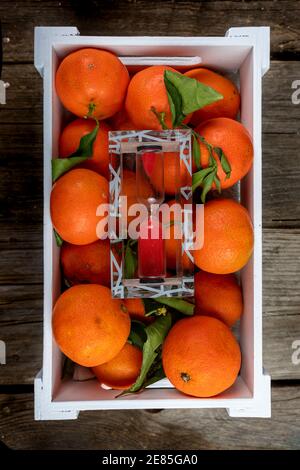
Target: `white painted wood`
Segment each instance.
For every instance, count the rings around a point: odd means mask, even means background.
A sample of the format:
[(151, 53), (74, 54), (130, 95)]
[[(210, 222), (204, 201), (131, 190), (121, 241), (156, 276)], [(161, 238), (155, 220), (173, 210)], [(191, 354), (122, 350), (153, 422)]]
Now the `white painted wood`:
[[(44, 338), (43, 373), (35, 380), (35, 401), (36, 419), (76, 419), (80, 410), (156, 408), (226, 408), (232, 417), (270, 417), (270, 378), (263, 374), (262, 359), (262, 302), (261, 193), (261, 78), (268, 68), (269, 48), (268, 28), (238, 28), (238, 34), (230, 30), (227, 37), (80, 37), (76, 28), (39, 28), (35, 35), (35, 64), (44, 79)], [(240, 376), (232, 387), (217, 397), (201, 399), (184, 396), (164, 381), (138, 394), (115, 399), (117, 391), (100, 389), (96, 381), (60, 383), (62, 356), (52, 336), (51, 323), (53, 303), (59, 295), (60, 280), (59, 253), (54, 240), (49, 208), (51, 185), (51, 159), (57, 155), (57, 144), (65, 113), (56, 94), (54, 84), (55, 71), (60, 60), (74, 49), (87, 46), (103, 48), (115, 52), (124, 63), (136, 66), (151, 65), (151, 57), (156, 65), (158, 60), (169, 60), (171, 65), (178, 65), (179, 57), (184, 62), (188, 59), (201, 58), (202, 65), (229, 72), (239, 72), (242, 100), (241, 120), (252, 135), (255, 153), (253, 169), (241, 184), (241, 200), (250, 212), (254, 225), (255, 245), (253, 257), (241, 273), (244, 290), (245, 310), (240, 328), (240, 341), (243, 357), (243, 363)]]

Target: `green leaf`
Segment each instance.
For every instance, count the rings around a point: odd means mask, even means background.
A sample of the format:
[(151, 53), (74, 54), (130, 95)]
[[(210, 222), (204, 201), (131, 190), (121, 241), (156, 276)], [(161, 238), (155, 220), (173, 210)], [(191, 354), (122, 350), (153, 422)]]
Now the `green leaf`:
[(157, 296), (156, 301), (162, 304), (170, 307), (180, 312), (185, 315), (192, 316), (194, 313), (194, 308), (195, 308), (194, 304), (188, 302), (184, 300), (177, 297), (158, 297)]
[(215, 175), (216, 175), (216, 171), (214, 170), (204, 178), (203, 183), (203, 187), (201, 195), (201, 199), (202, 203), (205, 203), (206, 196), (209, 191), (211, 188), (214, 181)]
[(60, 247), (61, 247), (63, 243), (63, 239), (60, 236), (56, 231), (57, 230), (53, 229), (54, 234), (57, 246)]
[(164, 372), (160, 355), (158, 355), (153, 364), (148, 374), (147, 380), (144, 382), (143, 387), (144, 388), (164, 378), (165, 376), (165, 372)]
[[(194, 130), (191, 132), (193, 133), (193, 137), (200, 140), (206, 147), (209, 154), (209, 166), (214, 169), (218, 168), (217, 167), (217, 163), (215, 158), (214, 157), (213, 153), (213, 149), (212, 145), (207, 142), (206, 139)], [(187, 127), (189, 126), (184, 126)]]
[(195, 79), (186, 76), (177, 72), (166, 70), (164, 76), (165, 74), (165, 80), (167, 79), (177, 90), (181, 97), (182, 101), (182, 107), (181, 112), (186, 115), (204, 107), (205, 106), (219, 100), (223, 99), (223, 95), (217, 92), (212, 88), (199, 82)]
[(214, 147), (213, 149), (214, 151), (217, 155), (220, 160), (221, 160), (221, 159), (223, 152), (222, 148), (218, 147)]
[(227, 158), (222, 149), (223, 148), (218, 147), (214, 147), (214, 150), (220, 160), (221, 165), (223, 170), (226, 175), (226, 177), (225, 179), (229, 178), (231, 174), (231, 166)]
[(176, 109), (173, 101), (171, 95), (170, 95), (167, 90), (167, 94), (170, 107), (172, 118), (172, 122), (173, 128), (176, 121)]
[(52, 181), (55, 182), (58, 178), (71, 169), (81, 163), (85, 161), (89, 157), (72, 157), (68, 158), (60, 158), (52, 159), (51, 163), (52, 165)]
[(163, 130), (168, 130), (168, 128), (165, 123), (165, 112), (158, 112), (155, 107), (151, 107), (151, 110), (154, 114), (158, 120)]
[(213, 155), (213, 153), (211, 145), (208, 144), (207, 146), (209, 154), (209, 164), (212, 168), (217, 169), (217, 163)]
[(216, 173), (214, 177), (214, 182), (216, 186), (217, 191), (220, 193), (221, 193), (221, 186), (219, 177), (218, 177)]
[(131, 392), (136, 392), (145, 386), (147, 375), (150, 369), (158, 355), (159, 354), (157, 350), (162, 344), (172, 324), (171, 316), (172, 315), (168, 314), (162, 317), (158, 317), (153, 323), (145, 328), (147, 339), (143, 346), (143, 358), (141, 370), (140, 374), (135, 383), (124, 393)]
[(98, 133), (99, 127), (99, 123), (96, 119), (96, 125), (94, 129), (89, 133), (83, 136), (80, 140), (79, 146), (76, 151), (67, 158), (60, 158), (52, 159), (52, 181), (55, 182), (58, 178), (71, 169), (81, 163), (87, 160), (87, 158), (91, 157), (93, 152), (93, 145)]
[(222, 168), (226, 175), (226, 179), (230, 178), (231, 174), (231, 166), (227, 158), (224, 153), (222, 153), (221, 162), (221, 164)]
[(99, 128), (99, 121), (95, 119), (96, 123), (95, 128), (89, 133), (83, 136), (80, 140), (79, 146), (76, 151), (72, 154), (71, 154), (69, 158), (78, 157), (91, 157), (93, 152), (93, 146), (95, 139), (96, 139)]
[(198, 187), (202, 185), (203, 182), (205, 177), (210, 174), (213, 170), (213, 168), (209, 166), (209, 167), (203, 169), (197, 172), (192, 175), (192, 190), (195, 191)]
[(200, 145), (198, 140), (193, 133), (193, 159), (198, 170), (201, 168), (201, 154)]
[(131, 330), (128, 338), (128, 342), (138, 347), (142, 350), (145, 342), (147, 338), (145, 330), (145, 326), (142, 322), (134, 320), (132, 320), (131, 325)]
[(137, 257), (135, 251), (132, 249), (130, 241), (128, 241), (125, 249), (124, 264), (124, 275), (125, 279), (130, 279), (134, 278), (137, 266)]
[(177, 89), (166, 77), (166, 73), (164, 73), (164, 81), (167, 91), (168, 98), (171, 111), (172, 115), (172, 121), (173, 127), (178, 126), (179, 126), (186, 116), (182, 113), (182, 99), (180, 94)]

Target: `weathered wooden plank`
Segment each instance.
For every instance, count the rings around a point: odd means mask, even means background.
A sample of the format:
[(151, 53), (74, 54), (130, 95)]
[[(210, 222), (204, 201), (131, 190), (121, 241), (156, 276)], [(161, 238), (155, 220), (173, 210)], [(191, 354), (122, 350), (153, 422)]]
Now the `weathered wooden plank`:
[(1, 327), (12, 327), (26, 323), (37, 323), (42, 320), (43, 298), (43, 288), (42, 284), (33, 284), (29, 285), (0, 285), (0, 306), (1, 310), (0, 321)]
[(203, 449), (300, 449), (300, 403), (299, 386), (277, 386), (273, 388), (272, 419), (230, 419), (225, 410), (164, 410), (159, 413), (152, 414), (142, 410), (105, 411), (81, 412), (77, 421), (63, 421), (33, 422), (33, 394), (0, 395), (0, 423), (1, 438), (6, 445), (14, 449), (86, 449), (171, 449), (175, 450), (188, 449), (192, 450)]
[(17, 246), (18, 242), (25, 242), (27, 246), (41, 247), (43, 201), (43, 161), (42, 138), (42, 126), (30, 124), (19, 125), (9, 124), (0, 124), (0, 169), (1, 173), (0, 186), (0, 244), (8, 242), (9, 246)]
[[(41, 249), (43, 245), (43, 228), (41, 218), (41, 212), (39, 209), (38, 214), (38, 218), (33, 221), (26, 223), (26, 216), (25, 214), (22, 221), (17, 222), (16, 217), (12, 216), (9, 218), (2, 220), (0, 218), (0, 250), (13, 248), (16, 249), (23, 249), (24, 247), (37, 248)], [(29, 209), (27, 215), (27, 221), (29, 217)], [(20, 211), (20, 218), (20, 219), (22, 214)]]
[(300, 65), (299, 61), (272, 61), (270, 69), (263, 79), (262, 95), (263, 99), (263, 107), (262, 111), (263, 121), (263, 133), (293, 134), (299, 132), (300, 112), (300, 105), (293, 104), (292, 99), (292, 94), (296, 91), (292, 86), (294, 81), (299, 80), (300, 74)]
[[(32, 171), (36, 168), (42, 169), (43, 157), (43, 130), (41, 122), (37, 123), (30, 121), (18, 124), (2, 122), (0, 128), (0, 161), (1, 169), (13, 169), (12, 166), (19, 167), (22, 165), (27, 165), (27, 170), (32, 169)], [(14, 110), (14, 115), (16, 115), (18, 111)], [(31, 176), (29, 172), (28, 179)]]
[(29, 384), (33, 383), (34, 378), (42, 366), (42, 324), (43, 302), (43, 287), (41, 284), (35, 285), (18, 285), (0, 286), (0, 339), (6, 343), (6, 365), (1, 365), (0, 378), (0, 385), (23, 384)]
[(300, 277), (300, 230), (271, 230), (265, 229), (263, 232), (263, 290), (264, 312), (266, 316), (279, 316), (283, 318), (287, 316), (300, 315), (300, 294), (297, 288), (297, 282)]
[[(0, 339), (5, 342), (6, 348), (6, 365), (1, 365), (0, 376), (0, 385), (32, 384), (36, 375), (42, 367), (43, 347), (43, 341), (42, 337), (43, 331), (42, 322), (34, 320), (30, 321), (30, 314), (27, 320), (18, 324), (15, 322), (5, 322), (3, 326), (0, 321)], [(29, 306), (28, 310), (32, 309), (31, 305), (28, 301)], [(12, 314), (16, 317), (16, 313)]]
[(279, 2), (267, 1), (244, 2), (240, 1), (187, 1), (175, 0), (149, 2), (145, 0), (137, 1), (126, 0), (105, 2), (98, 0), (89, 0), (85, 2), (71, 0), (59, 2), (37, 0), (15, 1), (3, 0), (0, 7), (0, 15), (3, 19), (3, 33), (12, 39), (5, 47), (4, 52), (5, 61), (31, 61), (33, 54), (33, 27), (38, 26), (54, 26), (72, 25), (77, 26), (83, 35), (177, 35), (188, 36), (195, 35), (210, 36), (214, 35), (223, 36), (230, 26), (270, 25), (272, 29), (271, 51), (274, 57), (297, 56), (300, 49), (299, 22), (299, 2), (288, 0)]
[(42, 282), (42, 249), (28, 249), (26, 246), (19, 249), (9, 249), (1, 251), (0, 284), (4, 285), (15, 284), (23, 285), (26, 284), (38, 284)]
[(297, 360), (298, 355), (296, 349), (299, 350), (300, 330), (300, 318), (298, 313), (298, 316), (281, 316), (263, 317), (263, 365), (267, 373), (270, 374), (273, 380), (288, 380), (292, 379), (296, 380), (300, 380), (300, 365)]
[[(0, 123), (10, 123), (15, 124), (19, 122), (24, 123), (31, 123), (42, 122), (42, 114), (43, 100), (42, 89), (43, 83), (40, 76), (32, 64), (11, 64), (3, 66), (2, 75), (3, 79), (10, 85), (6, 92), (6, 106), (1, 106), (0, 113)], [(32, 136), (34, 140), (34, 134)]]
[(300, 135), (296, 133), (291, 134), (263, 134), (262, 183), (263, 217), (263, 227), (274, 227), (299, 227), (300, 223), (300, 206), (298, 202), (300, 197), (300, 187), (298, 183), (300, 174), (300, 155), (297, 149), (300, 145)]

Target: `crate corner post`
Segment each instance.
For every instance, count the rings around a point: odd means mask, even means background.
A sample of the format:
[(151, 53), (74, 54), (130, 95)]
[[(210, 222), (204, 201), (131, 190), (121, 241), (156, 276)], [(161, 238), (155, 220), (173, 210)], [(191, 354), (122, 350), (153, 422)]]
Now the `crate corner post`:
[(242, 406), (234, 406), (226, 409), (228, 414), (231, 418), (271, 418), (271, 376), (264, 373), (261, 376), (259, 385), (257, 388), (255, 396), (253, 398), (251, 405)]
[(66, 36), (74, 36), (81, 35), (77, 27), (50, 27), (38, 26), (34, 28), (34, 65), (38, 72), (43, 78), (43, 71), (45, 64), (45, 56), (48, 51), (47, 50), (51, 45), (51, 40), (57, 37)]
[(42, 369), (36, 377), (34, 381), (34, 417), (35, 421), (56, 420), (73, 420), (77, 419), (79, 415), (79, 411), (75, 409), (52, 409), (52, 403), (48, 401), (44, 388), (42, 378)]
[(270, 68), (270, 26), (260, 26), (258, 27), (232, 27), (226, 31), (225, 37), (241, 37), (239, 38), (247, 37), (255, 39), (258, 44), (259, 42), (261, 53), (261, 66), (262, 76), (264, 76)]

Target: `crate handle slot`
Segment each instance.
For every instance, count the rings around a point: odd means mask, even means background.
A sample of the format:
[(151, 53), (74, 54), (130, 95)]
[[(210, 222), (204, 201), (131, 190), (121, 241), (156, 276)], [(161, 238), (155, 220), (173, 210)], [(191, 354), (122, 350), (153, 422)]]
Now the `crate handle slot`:
[(178, 57), (170, 56), (164, 56), (160, 57), (154, 56), (121, 56), (120, 59), (124, 65), (129, 66), (150, 66), (154, 65), (175, 66), (182, 66), (187, 67), (200, 65), (203, 62), (200, 56), (183, 56)]

